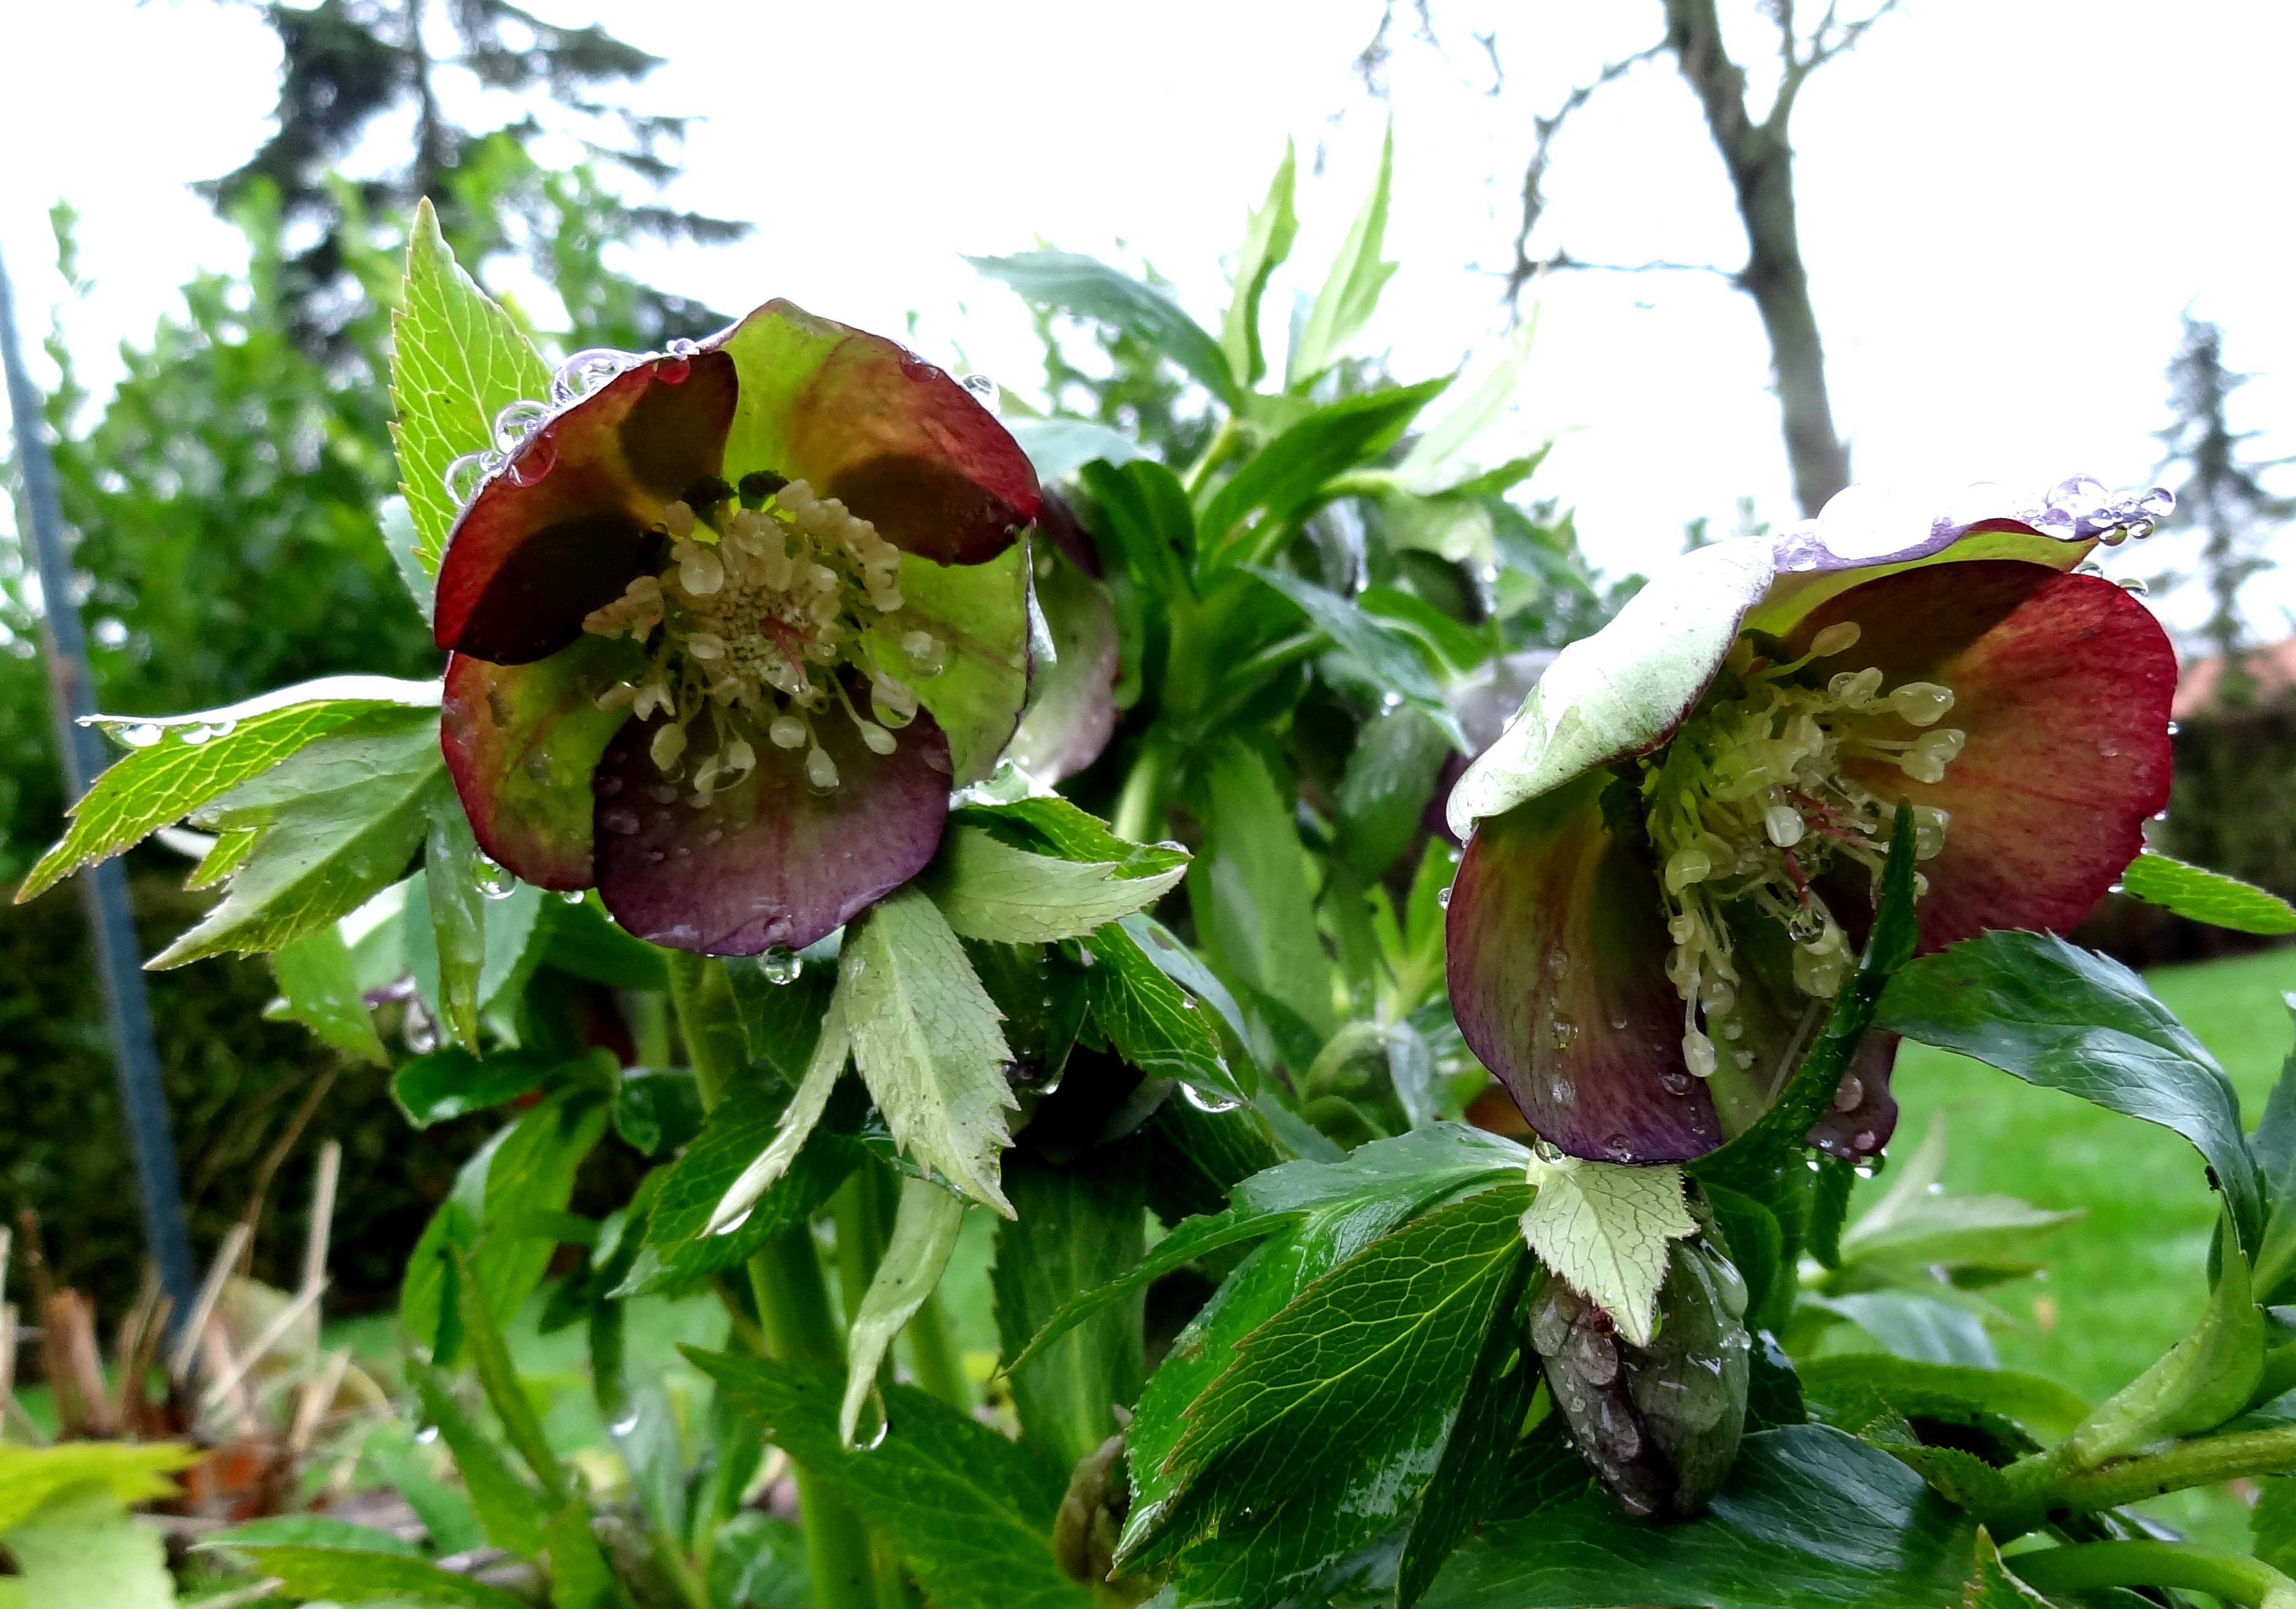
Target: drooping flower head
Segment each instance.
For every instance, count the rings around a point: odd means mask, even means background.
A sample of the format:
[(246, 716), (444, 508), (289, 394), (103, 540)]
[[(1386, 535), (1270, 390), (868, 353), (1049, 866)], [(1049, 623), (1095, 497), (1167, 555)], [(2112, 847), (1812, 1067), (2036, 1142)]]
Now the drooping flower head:
[[(1974, 488), (1942, 516), (1866, 488), (1844, 491), (1810, 525), (1694, 550), (1660, 573), (1601, 633), (1562, 651), (1505, 733), (1452, 792), (1449, 820), (1468, 844), (1447, 911), (1448, 981), (1461, 1032), (1543, 1137), (1574, 1155), (1617, 1161), (1680, 1160), (1706, 1153), (1760, 1115), (1799, 1061), (1862, 944), (1899, 799), (1915, 806), (1920, 945), (1931, 950), (1988, 929), (2071, 927), (2142, 848), (2142, 823), (2167, 800), (2175, 655), (2158, 623), (2132, 595), (2098, 574), (2070, 572), (2095, 546), (2146, 534), (2174, 503), (2162, 490), (2117, 499), (2086, 478), (2062, 483), (2042, 508), (2020, 512), (1994, 488)], [(1886, 1144), (1897, 1113), (1886, 1085), (1894, 1042), (1872, 1037), (1811, 1141), (1845, 1157), (1868, 1157)]]
[(811, 943), (919, 871), (938, 848), (951, 788), (988, 776), (1022, 716), (1032, 659), (1028, 541), (1040, 495), (1027, 457), (967, 388), (896, 344), (772, 301), (720, 335), (654, 356), (580, 353), (559, 371), (551, 404), (531, 410), (507, 459), (479, 486), (451, 531), (438, 581), (435, 636), (449, 651), (442, 729), (447, 762), (481, 848), (526, 881), (561, 891), (595, 886), (615, 918), (641, 938), (705, 953), (743, 954)]

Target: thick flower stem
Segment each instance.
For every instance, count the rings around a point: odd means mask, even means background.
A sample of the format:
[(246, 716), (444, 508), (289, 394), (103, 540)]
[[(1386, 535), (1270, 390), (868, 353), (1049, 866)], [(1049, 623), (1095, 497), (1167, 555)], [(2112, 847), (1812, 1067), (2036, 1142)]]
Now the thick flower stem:
[(2049, 1595), (2107, 1587), (2164, 1587), (2203, 1592), (2250, 1609), (2283, 1609), (2296, 1603), (2296, 1582), (2259, 1560), (2176, 1543), (2136, 1540), (2089, 1543), (2018, 1554), (2006, 1561), (2018, 1577), (2037, 1591)]
[(1177, 754), (1173, 745), (1152, 733), (1137, 755), (1126, 778), (1114, 815), (1112, 829), (1117, 835), (1136, 842), (1152, 841), (1164, 836), (1165, 818), (1177, 769)]
[(947, 1318), (937, 1293), (925, 1298), (905, 1332), (910, 1342), (912, 1359), (919, 1388), (963, 1412), (970, 1413), (972, 1403), (962, 1365), (950, 1338)]
[[(809, 1230), (800, 1224), (779, 1234), (749, 1260), (747, 1269), (769, 1359), (802, 1358), (834, 1365), (842, 1360), (842, 1330), (832, 1309), (826, 1283)], [(722, 961), (671, 949), (666, 953), (672, 1002), (705, 1111), (725, 1100), (748, 1056), (737, 1010)], [(857, 1515), (800, 1464), (795, 1474), (816, 1609), (879, 1609), (879, 1592), (869, 1534)]]
[(2213, 1436), (2179, 1443), (2154, 1455), (2119, 1460), (2090, 1472), (2067, 1473), (2053, 1453), (2037, 1454), (2004, 1472), (2012, 1500), (1998, 1510), (1980, 1516), (1997, 1537), (2007, 1539), (2054, 1518), (2097, 1512), (2177, 1490), (2243, 1478), (2296, 1472), (2296, 1425), (2264, 1431)]

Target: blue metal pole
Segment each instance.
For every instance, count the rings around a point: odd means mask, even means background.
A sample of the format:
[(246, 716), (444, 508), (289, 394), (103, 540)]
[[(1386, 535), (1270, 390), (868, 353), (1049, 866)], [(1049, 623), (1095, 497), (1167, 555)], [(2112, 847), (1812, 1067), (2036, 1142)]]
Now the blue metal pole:
[[(190, 1314), (196, 1297), (197, 1282), (181, 1196), (176, 1161), (127, 891), (121, 865), (106, 860), (79, 875), (94, 947), (147, 1243), (176, 1324)], [(95, 712), (92, 685), (63, 534), (53, 464), (42, 431), (41, 400), (23, 364), (10, 282), (0, 262), (0, 351), (12, 416), (16, 456), (41, 588), (51, 698), (68, 795), (78, 800), (106, 764), (101, 737), (78, 718)]]

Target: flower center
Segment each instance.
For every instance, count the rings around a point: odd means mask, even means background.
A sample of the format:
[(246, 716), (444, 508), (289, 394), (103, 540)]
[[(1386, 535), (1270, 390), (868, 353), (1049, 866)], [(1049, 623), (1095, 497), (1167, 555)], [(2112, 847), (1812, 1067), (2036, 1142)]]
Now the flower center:
[[(1819, 686), (1795, 678), (1809, 663), (1849, 652), (1860, 634), (1855, 622), (1841, 622), (1819, 631), (1804, 658), (1784, 662), (1769, 660), (1750, 635), (1734, 644), (1729, 666), (1743, 692), (1695, 713), (1660, 755), (1643, 761), (1642, 788), (1649, 830), (1663, 862), (1662, 886), (1672, 945), (1667, 971), (1685, 1005), (1684, 1056), (1691, 1074), (1710, 1078), (1719, 1063), (1716, 1036), (1730, 1046), (1744, 1032), (1734, 1016), (1742, 980), (1725, 906), (1782, 925), (1792, 946), (1792, 985), (1813, 1002), (1836, 995), (1853, 959), (1845, 934), (1812, 882), (1843, 858), (1866, 866), (1878, 882), (1893, 827), (1895, 804), (1841, 774), (1842, 759), (1854, 755), (1894, 764), (1916, 782), (1936, 784), (1963, 749), (1964, 733), (1936, 726), (1955, 703), (1949, 687), (1915, 680), (1886, 691), (1877, 668), (1836, 673)], [(1915, 807), (1917, 859), (1933, 858), (1944, 848), (1948, 813), (1934, 807)], [(1728, 1053), (1740, 1071), (1751, 1066), (1752, 1051), (1735, 1047)]]
[[(883, 661), (869, 633), (905, 604), (898, 579), (901, 552), (835, 498), (817, 498), (807, 483), (758, 472), (742, 478), (739, 494), (721, 481), (703, 481), (667, 507), (658, 533), (668, 543), (666, 568), (630, 581), (624, 595), (587, 616), (585, 631), (645, 643), (660, 630), (646, 676), (610, 688), (596, 701), (603, 710), (627, 705), (641, 719), (660, 710), (670, 718), (654, 729), (650, 755), (658, 770), (690, 784), (690, 802), (700, 808), (755, 770), (758, 743), (804, 751), (808, 779), (824, 792), (839, 785), (838, 768), (816, 735), (818, 719), (849, 719), (870, 751), (889, 755), (918, 707), (909, 678), (930, 677), (944, 668), (945, 646), (926, 630), (904, 633), (899, 675)], [(872, 717), (864, 717), (853, 703), (855, 685), (866, 689)]]

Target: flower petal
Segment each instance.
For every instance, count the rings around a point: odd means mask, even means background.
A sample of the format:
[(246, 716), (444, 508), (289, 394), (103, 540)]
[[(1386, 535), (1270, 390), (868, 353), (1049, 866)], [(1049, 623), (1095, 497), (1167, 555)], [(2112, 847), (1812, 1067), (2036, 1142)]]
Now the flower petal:
[(1870, 1029), (1861, 1042), (1827, 1112), (1807, 1132), (1808, 1145), (1851, 1163), (1868, 1162), (1889, 1144), (1898, 1121), (1898, 1108), (1890, 1088), (1890, 1079), (1900, 1038), (1895, 1034)]
[(1035, 677), (1030, 706), (1005, 752), (1040, 783), (1050, 786), (1082, 770), (1099, 756), (1112, 733), (1117, 713), (1112, 694), (1119, 669), (1119, 646), (1115, 613), (1106, 589), (1069, 560), (1064, 547), (1054, 551), (1049, 546), (1039, 561), (1036, 591), (1058, 653), (1054, 661)]
[(725, 456), (734, 477), (760, 469), (808, 481), (819, 495), (837, 497), (904, 551), (944, 563), (977, 563), (1003, 551), (1037, 514), (1040, 493), (1027, 456), (975, 398), (950, 376), (890, 341), (810, 314), (779, 299), (760, 308), (709, 345), (731, 357), (740, 375), (740, 395)]
[(1888, 762), (1852, 757), (1843, 769), (1887, 800), (1902, 795), (1951, 813), (1944, 851), (1922, 867), (1931, 885), (1917, 907), (1923, 950), (1931, 950), (1988, 929), (2070, 930), (2143, 848), (2143, 822), (2166, 804), (2170, 776), (2169, 710), (2177, 676), (2174, 652), (2158, 622), (2138, 600), (2106, 579), (2009, 560), (1909, 571), (1866, 583), (1824, 603), (1793, 634), (1799, 643), (1834, 620), (1857, 620), (1862, 634), (1849, 658), (1882, 668), (1890, 685), (1915, 678), (1950, 686), (1956, 702), (1942, 724), (1964, 732), (1967, 743), (1938, 784), (1917, 784)]
[(663, 508), (700, 478), (719, 472), (726, 429), (734, 411), (735, 365), (726, 357), (705, 353), (693, 359), (664, 358), (639, 364), (544, 424), (521, 456), (487, 481), (451, 529), (439, 579), (434, 629), (439, 646), (502, 664), (526, 663), (548, 655), (579, 635), (583, 616), (621, 594), (627, 582), (652, 566), (649, 532)]
[(557, 891), (586, 888), (592, 883), (592, 771), (627, 717), (621, 710), (599, 710), (594, 699), (617, 680), (643, 669), (644, 653), (628, 641), (586, 636), (538, 663), (505, 667), (457, 653), (447, 661), (441, 707), (441, 743), (444, 758), (477, 841), (485, 852), (529, 883)]
[(923, 868), (938, 848), (948, 808), (947, 745), (929, 714), (903, 729), (892, 754), (879, 756), (865, 746), (851, 723), (834, 712), (815, 719), (815, 733), (839, 770), (838, 786), (816, 791), (808, 781), (805, 751), (757, 744), (757, 768), (745, 781), (718, 792), (706, 808), (693, 807), (685, 791), (661, 775), (649, 758), (650, 735), (663, 718), (629, 722), (601, 763), (596, 808), (597, 882), (605, 907), (626, 930), (654, 943), (707, 954), (750, 956), (775, 946), (799, 949), (826, 935)]
[[(1599, 800), (1608, 776), (1587, 775), (1482, 824), (1470, 841), (1452, 892), (1447, 917), (1447, 976), (1452, 1007), (1469, 1047), (1497, 1075), (1537, 1131), (1568, 1153), (1595, 1160), (1650, 1162), (1685, 1160), (1713, 1149), (1723, 1138), (1710, 1091), (1686, 1076), (1681, 1051), (1683, 1008), (1664, 975), (1669, 946), (1657, 887), (1637, 855), (1607, 831)], [(1661, 1075), (1673, 1075), (1685, 1093), (1669, 1093)]]
[[(1027, 702), (1033, 659), (1029, 542), (1019, 542), (979, 564), (944, 565), (905, 553), (898, 577), (905, 605), (871, 627), (868, 640), (875, 661), (885, 673), (910, 686), (946, 735), (955, 784), (960, 787), (988, 776), (1019, 725)], [(905, 638), (921, 630), (936, 641), (944, 668), (931, 676), (922, 675), (906, 653)]]

